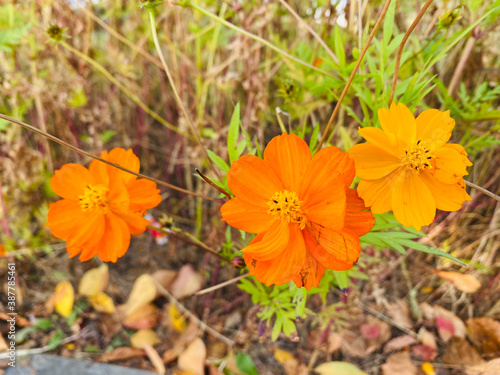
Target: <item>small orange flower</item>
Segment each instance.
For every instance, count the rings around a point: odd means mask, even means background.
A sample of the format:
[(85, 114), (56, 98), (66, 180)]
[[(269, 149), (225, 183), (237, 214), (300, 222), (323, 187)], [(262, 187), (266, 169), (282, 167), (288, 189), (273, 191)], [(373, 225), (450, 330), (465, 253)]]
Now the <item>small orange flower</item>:
[[(131, 234), (136, 235), (145, 231), (149, 221), (143, 218), (146, 209), (153, 208), (161, 202), (161, 198), (154, 182), (142, 179), (94, 159), (88, 169), (78, 164), (67, 164), (57, 171), (51, 180), (51, 186), (54, 192), (63, 198), (50, 207), (46, 226), (51, 228), (53, 236), (66, 240), (68, 253), (73, 257), (80, 254), (79, 261), (85, 261), (96, 255), (104, 261), (116, 262), (118, 258), (125, 254), (129, 246)], [(100, 157), (136, 172), (139, 172), (140, 162), (130, 149), (115, 148), (109, 153), (103, 152)]]
[(252, 275), (267, 285), (285, 283), (293, 280), (298, 287), (304, 286), (308, 289), (317, 286), (326, 269), (348, 270), (357, 262), (360, 252), (359, 237), (370, 231), (374, 224), (374, 219), (354, 189), (348, 189), (355, 175), (353, 161), (336, 147), (327, 147), (321, 150), (312, 158), (307, 144), (298, 136), (285, 134), (271, 139), (264, 152), (264, 160), (252, 155), (245, 155), (233, 164), (227, 176), (228, 185), (235, 196), (221, 207), (222, 220), (234, 227), (258, 235), (243, 249), (245, 261)]
[(448, 211), (460, 210), (464, 201), (472, 200), (465, 190), (463, 176), (468, 174), (465, 167), (472, 165), (462, 145), (447, 143), (456, 122), (449, 116), (449, 111), (443, 112), (433, 109), (422, 112), (416, 119), (405, 105), (392, 103), (389, 109), (379, 109), (378, 114), (382, 129), (371, 127), (360, 129), (359, 134), (369, 142), (354, 146), (347, 152), (355, 160), (357, 175), (362, 179), (357, 189), (360, 196), (376, 215), (392, 210), (397, 220), (405, 226), (420, 230), (422, 226), (429, 225), (433, 220), (437, 209)]

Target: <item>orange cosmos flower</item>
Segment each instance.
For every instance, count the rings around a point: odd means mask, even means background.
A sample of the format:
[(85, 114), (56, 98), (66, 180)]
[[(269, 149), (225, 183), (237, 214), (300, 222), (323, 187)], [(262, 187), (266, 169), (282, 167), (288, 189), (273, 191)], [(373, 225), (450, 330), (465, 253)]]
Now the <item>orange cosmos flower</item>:
[(456, 122), (449, 116), (449, 111), (443, 112), (433, 109), (422, 112), (416, 119), (405, 105), (392, 103), (389, 109), (379, 109), (378, 114), (382, 129), (371, 127), (358, 130), (361, 135), (368, 143), (353, 146), (348, 153), (355, 160), (357, 174), (362, 180), (357, 189), (360, 196), (373, 213), (379, 214), (392, 210), (397, 220), (405, 226), (419, 230), (433, 221), (437, 209), (448, 211), (455, 211), (461, 208), (463, 202), (471, 200), (465, 189), (463, 176), (468, 174), (465, 167), (472, 165), (462, 145), (447, 143)]
[(252, 275), (267, 285), (285, 283), (293, 280), (298, 287), (304, 286), (308, 289), (317, 286), (326, 269), (348, 270), (357, 262), (360, 252), (359, 237), (370, 231), (374, 224), (373, 216), (365, 207), (355, 190), (349, 188), (355, 174), (353, 161), (336, 147), (327, 147), (321, 150), (312, 158), (307, 144), (298, 136), (285, 134), (271, 139), (264, 152), (264, 160), (252, 155), (244, 156), (234, 163), (227, 176), (228, 185), (235, 196), (221, 207), (222, 219), (235, 228), (258, 235), (243, 249), (245, 261)]
[[(144, 232), (149, 221), (143, 218), (146, 209), (155, 207), (162, 201), (155, 182), (142, 179), (94, 159), (88, 169), (78, 164), (67, 164), (57, 171), (51, 180), (51, 186), (54, 192), (63, 198), (50, 207), (46, 226), (51, 228), (53, 236), (66, 240), (68, 253), (73, 257), (80, 254), (79, 261), (85, 261), (96, 255), (104, 261), (116, 262), (118, 258), (125, 254), (129, 246), (131, 234), (136, 235)], [(109, 153), (103, 152), (100, 157), (139, 173), (140, 162), (130, 149), (115, 148)]]

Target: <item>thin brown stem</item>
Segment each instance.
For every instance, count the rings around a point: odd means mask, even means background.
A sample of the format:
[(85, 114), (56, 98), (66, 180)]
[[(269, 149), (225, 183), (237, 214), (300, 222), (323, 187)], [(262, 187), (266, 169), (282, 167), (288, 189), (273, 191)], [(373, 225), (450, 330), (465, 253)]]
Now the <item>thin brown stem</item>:
[(322, 137), (317, 146), (316, 151), (320, 149), (324, 142), (328, 139), (329, 131), (338, 112), (341, 106), (343, 100), (346, 95), (348, 90), (365, 55), (379, 27), (383, 20), (391, 2), (391, 0), (386, 0), (383, 8), (381, 13), (378, 18), (377, 21), (364, 46), (352, 72), (341, 94), (331, 115)]
[(494, 199), (498, 201), (500, 201), (500, 196), (497, 195), (469, 181), (465, 180), (464, 179), (465, 184), (469, 186)]
[(226, 281), (213, 286), (199, 291), (194, 293), (196, 295), (202, 295), (222, 288), (226, 286), (234, 283), (240, 280), (249, 276), (249, 272), (245, 274), (241, 275), (232, 279)]
[(328, 46), (325, 42), (309, 25), (300, 16), (285, 0), (279, 0), (282, 5), (296, 18), (298, 22), (302, 24), (313, 36), (321, 45), (332, 58), (335, 63), (339, 64), (339, 60), (333, 52)]
[(195, 170), (198, 175), (206, 182), (211, 186), (216, 189), (223, 194), (229, 199), (231, 199), (231, 198), (230, 194), (223, 189), (218, 186), (207, 177), (204, 174), (203, 175), (197, 167)]
[(102, 158), (89, 153), (58, 138), (33, 126), (0, 113), (0, 118), (16, 124), (45, 137), (63, 146), (84, 156), (97, 160), (138, 177), (153, 181), (158, 184), (174, 190), (215, 202), (220, 203), (220, 201), (216, 199), (196, 193), (190, 191), (165, 182), (143, 174), (138, 173), (111, 162)]
[(389, 107), (393, 100), (394, 95), (400, 66), (400, 63), (404, 47), (411, 34), (420, 21), (431, 4), (432, 4), (433, 0), (427, 0), (408, 30), (406, 32), (400, 44), (398, 51), (395, 65), (395, 69), (392, 82), (390, 96), (388, 103)]

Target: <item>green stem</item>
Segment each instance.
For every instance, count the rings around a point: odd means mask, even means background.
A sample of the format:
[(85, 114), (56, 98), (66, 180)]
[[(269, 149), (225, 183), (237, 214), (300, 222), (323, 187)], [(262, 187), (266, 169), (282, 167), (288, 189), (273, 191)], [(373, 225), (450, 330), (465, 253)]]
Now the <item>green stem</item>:
[(333, 78), (339, 78), (327, 72), (299, 59), (276, 46), (266, 40), (243, 29), (229, 22), (206, 10), (193, 3), (192, 1), (188, 1), (187, 4), (179, 4), (179, 5), (192, 8), (199, 11), (209, 17), (238, 32), (272, 49), (278, 53), (304, 66), (314, 70), (326, 76)]
[(109, 80), (115, 85), (129, 98), (140, 107), (147, 113), (156, 120), (169, 129), (185, 137), (189, 137), (188, 135), (182, 132), (173, 125), (169, 123), (155, 112), (152, 110), (144, 103), (132, 92), (125, 86), (116, 79), (112, 74), (96, 61), (90, 57), (76, 49), (71, 46), (65, 42), (61, 40), (60, 44), (65, 48), (87, 62), (99, 71)]

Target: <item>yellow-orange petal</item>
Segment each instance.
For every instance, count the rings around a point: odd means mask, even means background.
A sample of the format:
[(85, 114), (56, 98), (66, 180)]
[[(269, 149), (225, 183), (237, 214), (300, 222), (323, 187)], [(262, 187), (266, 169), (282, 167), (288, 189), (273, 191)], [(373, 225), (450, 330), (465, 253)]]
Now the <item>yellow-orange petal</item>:
[(128, 192), (126, 186), (122, 180), (115, 180), (110, 186), (110, 190), (107, 196), (109, 203), (109, 207), (112, 211), (119, 212), (130, 212), (130, 200)]
[(56, 237), (62, 239), (68, 238), (74, 231), (73, 229), (79, 218), (83, 213), (78, 202), (73, 200), (66, 199), (62, 199), (51, 205), (48, 214), (48, 219), (45, 225), (51, 229), (51, 233)]
[(369, 211), (367, 209), (363, 200), (358, 195), (357, 191), (354, 189), (348, 189), (346, 192), (346, 208), (344, 224), (344, 229), (354, 234), (359, 237), (365, 235), (373, 228), (375, 221), (373, 214)]
[(128, 227), (129, 231), (131, 235), (137, 235), (143, 233), (147, 228), (147, 226), (151, 223), (146, 219), (139, 213), (128, 213), (122, 212), (118, 214), (121, 219), (124, 220)]
[(463, 146), (459, 144), (448, 143), (443, 146), (444, 147), (451, 148), (455, 150), (462, 156), (462, 160), (464, 164), (466, 167), (471, 166), (474, 164), (468, 159), (468, 155)]
[(130, 243), (130, 233), (127, 224), (116, 214), (110, 211), (105, 216), (105, 232), (101, 239), (97, 245), (97, 254), (100, 259), (106, 262), (115, 262), (126, 253)]
[(68, 244), (68, 246), (91, 247), (95, 246), (100, 240), (104, 234), (105, 228), (104, 214), (97, 210), (90, 210), (92, 211), (83, 212), (75, 222), (75, 226), (73, 227), (73, 231), (66, 240)]
[(449, 111), (442, 112), (435, 109), (429, 109), (423, 112), (416, 118), (417, 128), (417, 138), (423, 140), (424, 142), (430, 149), (432, 151), (441, 147), (450, 139), (452, 131), (455, 125), (455, 121), (450, 116)]
[(265, 208), (249, 204), (236, 197), (229, 200), (221, 207), (222, 220), (227, 222), (231, 226), (249, 233), (259, 233), (268, 230), (276, 219), (274, 216), (268, 214)]
[(416, 230), (420, 230), (422, 226), (430, 225), (435, 217), (436, 209), (436, 202), (431, 192), (420, 176), (410, 171), (406, 171), (404, 176), (394, 184), (394, 190), (391, 201), (394, 215), (397, 220), (403, 225), (408, 227), (413, 226)]
[(289, 242), (290, 232), (290, 224), (289, 224), (283, 220), (276, 220), (264, 234), (260, 242), (253, 243), (241, 250), (246, 254), (249, 254), (253, 258), (259, 260), (270, 260), (281, 254)]
[(337, 172), (343, 176), (345, 188), (349, 186), (354, 178), (355, 174), (354, 162), (347, 154), (335, 147), (326, 147), (316, 153), (307, 166), (299, 194), (299, 198), (304, 201), (308, 201), (317, 193), (321, 191), (333, 181), (336, 177)]
[(324, 266), (317, 262), (317, 260), (307, 250), (305, 262), (302, 268), (297, 275), (293, 280), (298, 288), (305, 287), (308, 291), (313, 287), (318, 287), (322, 277), (326, 269)]
[(430, 172), (424, 171), (420, 176), (431, 192), (436, 202), (436, 208), (445, 211), (456, 211), (462, 208), (464, 201), (470, 201), (471, 199), (460, 182), (452, 184), (446, 184), (436, 179)]
[[(106, 157), (111, 162), (118, 164), (123, 167), (138, 173), (140, 169), (140, 162), (138, 157), (133, 153), (132, 149), (125, 150), (125, 149), (117, 147), (117, 148), (112, 149)], [(116, 178), (122, 179), (127, 187), (128, 186), (137, 179), (137, 176), (124, 171), (118, 169), (108, 165), (108, 172), (110, 176), (111, 181)]]
[[(255, 259), (250, 253), (248, 259), (251, 258), (249, 269), (251, 270), (251, 274), (255, 276), (257, 280), (269, 286), (273, 284), (279, 285), (293, 280), (302, 268), (306, 257), (306, 249), (302, 234), (297, 224), (292, 224), (290, 230), (289, 242), (283, 252), (279, 255), (269, 260), (261, 260)], [(264, 235), (262, 241), (266, 240)]]
[(299, 188), (307, 165), (311, 158), (311, 152), (306, 142), (296, 135), (283, 133), (283, 134), (275, 137), (268, 143), (264, 151), (264, 160), (268, 162), (271, 167), (276, 173), (282, 182), (285, 190), (296, 192)]
[(64, 165), (61, 169), (57, 170), (51, 179), (50, 184), (53, 191), (58, 195), (63, 198), (74, 200), (78, 200), (83, 191), (89, 184), (93, 185), (96, 183), (94, 178), (87, 168), (77, 164), (70, 163)]
[(344, 221), (346, 205), (346, 192), (343, 176), (336, 174), (336, 177), (325, 187), (311, 196), (302, 204), (302, 210), (306, 216), (307, 221), (310, 221), (332, 229), (341, 229), (344, 225)]
[(459, 152), (451, 148), (443, 147), (438, 149), (434, 153), (435, 159), (432, 160), (434, 168), (432, 170), (432, 174), (439, 180), (444, 183), (452, 184), (458, 182), (463, 176), (468, 174), (464, 163), (462, 157)]
[[(363, 128), (359, 128), (358, 133), (369, 143), (382, 149), (391, 154), (395, 155), (396, 148), (389, 138), (387, 134), (381, 129), (373, 127), (367, 127)], [(350, 150), (347, 151), (350, 153)]]
[(364, 180), (376, 180), (385, 177), (399, 167), (402, 160), (376, 146), (367, 143), (355, 145), (349, 149), (349, 155), (355, 162), (356, 172), (357, 176)]
[(369, 207), (374, 214), (381, 214), (391, 210), (392, 208), (392, 204), (391, 199), (395, 182), (402, 178), (404, 172), (404, 168), (398, 168), (387, 176), (378, 180), (369, 181), (361, 180), (357, 188), (358, 193), (365, 203), (366, 206)]
[(232, 166), (227, 175), (228, 186), (233, 194), (244, 202), (258, 206), (268, 208), (267, 203), (275, 193), (284, 190), (282, 182), (267, 162), (253, 155), (244, 155), (238, 160), (233, 162)]
[[(94, 159), (90, 164), (89, 166), (89, 170), (90, 172), (93, 176), (97, 184), (100, 184), (105, 186), (109, 186), (109, 180), (108, 165), (104, 163)], [(105, 154), (103, 152), (101, 156)]]
[(392, 145), (398, 145), (398, 151), (415, 143), (416, 135), (416, 122), (414, 116), (405, 105), (401, 103), (397, 104), (393, 102), (391, 105), (389, 110), (385, 108), (380, 108), (378, 111), (378, 115), (382, 128), (387, 135)]
[(160, 191), (157, 187), (156, 183), (152, 181), (144, 179), (136, 179), (128, 185), (128, 191), (130, 202), (130, 211), (143, 211), (155, 207), (162, 202), (161, 201)]
[(308, 250), (314, 258), (326, 268), (334, 270), (349, 270), (358, 261), (361, 251), (358, 237), (347, 231), (336, 231), (314, 224), (309, 226), (303, 232), (304, 239)]

